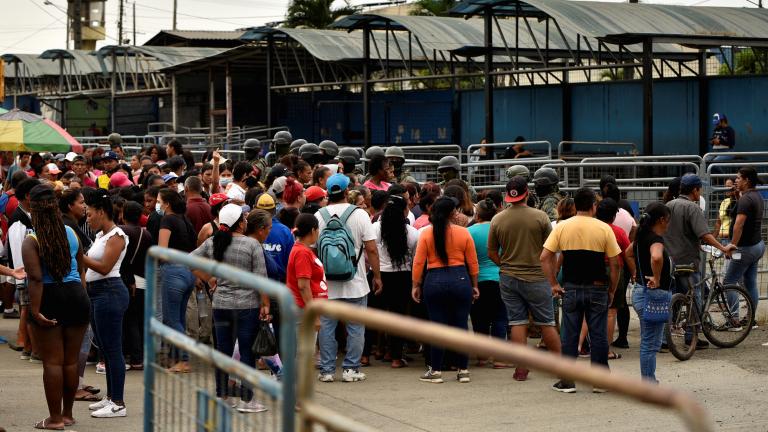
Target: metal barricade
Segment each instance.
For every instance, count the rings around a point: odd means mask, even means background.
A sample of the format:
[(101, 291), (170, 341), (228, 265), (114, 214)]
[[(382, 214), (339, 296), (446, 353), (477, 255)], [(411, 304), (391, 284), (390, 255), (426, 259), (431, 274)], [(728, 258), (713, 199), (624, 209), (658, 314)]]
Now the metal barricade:
[[(157, 141), (157, 137), (152, 135), (146, 135), (142, 136), (138, 135), (126, 135), (122, 136), (121, 135), (123, 146), (145, 146), (155, 144)], [(77, 137), (72, 137), (84, 146), (92, 146), (97, 145), (109, 147), (108, 144), (108, 136), (81, 136)]]
[[(154, 247), (149, 250), (147, 260), (145, 310), (144, 432), (175, 431), (273, 431), (294, 432), (295, 417), (296, 335), (297, 311), (292, 293), (283, 285), (225, 264), (197, 257), (174, 250)], [(282, 377), (279, 381), (175, 330), (164, 324), (157, 316), (160, 297), (158, 280), (164, 269), (159, 267), (160, 263), (182, 265), (266, 294), (277, 300), (280, 308), (280, 358), (282, 362)], [(251, 414), (240, 414), (216, 394), (216, 378), (229, 395), (247, 398), (250, 391), (254, 399), (265, 406), (268, 411)], [(190, 373), (172, 374), (166, 369), (174, 351), (180, 350), (188, 353), (192, 369)], [(240, 354), (252, 347), (239, 347)]]
[[(487, 147), (493, 150), (494, 156), (503, 156), (503, 151), (499, 152), (495, 150), (499, 149), (506, 150), (507, 147), (518, 145), (522, 145), (528, 147), (527, 150), (531, 148), (538, 149), (543, 147), (547, 149), (545, 152), (533, 150), (533, 157), (545, 157), (552, 160), (552, 144), (548, 141), (525, 141), (523, 142), (513, 142), (484, 144), (472, 144), (467, 147), (465, 162), (477, 162), (472, 160), (473, 154), (474, 151), (483, 147)], [(493, 157), (498, 160), (505, 159), (502, 157)]]
[(456, 351), (501, 361), (525, 365), (530, 369), (542, 371), (570, 380), (578, 381), (611, 391), (657, 407), (676, 411), (690, 431), (705, 432), (713, 430), (713, 424), (709, 415), (691, 395), (662, 385), (655, 385), (637, 378), (630, 378), (620, 373), (570, 360), (525, 346), (469, 333), (455, 328), (368, 308), (361, 308), (334, 301), (315, 301), (305, 309), (300, 329), (299, 362), (300, 368), (298, 397), (300, 408), (300, 419), (299, 430), (303, 432), (313, 431), (319, 426), (338, 431), (370, 431), (371, 429), (354, 422), (331, 415), (314, 400), (315, 371), (314, 366), (315, 340), (314, 323), (318, 316), (326, 316), (347, 322), (358, 322), (369, 328), (386, 331), (388, 334), (441, 346)]
[(406, 159), (405, 163), (403, 166), (417, 182), (421, 183), (432, 182), (439, 182), (442, 180), (437, 170), (438, 162), (437, 160), (426, 160)]
[(147, 135), (160, 136), (168, 134), (172, 134), (174, 132), (173, 127), (173, 123), (169, 122), (155, 122), (147, 124)]
[(462, 176), (466, 180), (478, 191), (489, 189), (504, 189), (507, 182), (506, 171), (511, 165), (522, 165), (528, 168), (532, 178), (535, 171), (546, 165), (559, 164), (564, 164), (562, 160), (543, 158), (519, 158), (521, 159), (486, 161), (474, 162), (462, 164)]
[(609, 149), (612, 154), (621, 155), (620, 152), (613, 150), (617, 148), (629, 148), (624, 154), (629, 155), (637, 154), (638, 150), (636, 144), (629, 142), (604, 142), (582, 141), (561, 141), (558, 145), (557, 157), (559, 159), (563, 157), (564, 153), (570, 154), (575, 153), (572, 148), (568, 152), (563, 151), (565, 146), (572, 146), (598, 148)]

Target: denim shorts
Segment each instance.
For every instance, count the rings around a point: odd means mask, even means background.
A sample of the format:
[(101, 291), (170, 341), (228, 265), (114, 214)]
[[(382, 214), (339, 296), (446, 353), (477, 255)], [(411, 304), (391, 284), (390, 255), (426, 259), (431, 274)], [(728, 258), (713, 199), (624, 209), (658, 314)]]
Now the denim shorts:
[(500, 278), (500, 293), (507, 310), (509, 325), (516, 326), (529, 324), (529, 311), (533, 318), (534, 324), (542, 326), (555, 326), (551, 289), (548, 281), (527, 282), (501, 273)]

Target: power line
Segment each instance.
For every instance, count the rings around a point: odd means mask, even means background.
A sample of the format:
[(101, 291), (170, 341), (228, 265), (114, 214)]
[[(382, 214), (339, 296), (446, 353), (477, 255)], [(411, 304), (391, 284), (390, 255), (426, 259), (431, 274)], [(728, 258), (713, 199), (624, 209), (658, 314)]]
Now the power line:
[(8, 50), (15, 47), (36, 35), (44, 31), (57, 21), (60, 21), (58, 20), (53, 21), (46, 25), (36, 30), (17, 41), (10, 45), (2, 47), (0, 49), (4, 50)]

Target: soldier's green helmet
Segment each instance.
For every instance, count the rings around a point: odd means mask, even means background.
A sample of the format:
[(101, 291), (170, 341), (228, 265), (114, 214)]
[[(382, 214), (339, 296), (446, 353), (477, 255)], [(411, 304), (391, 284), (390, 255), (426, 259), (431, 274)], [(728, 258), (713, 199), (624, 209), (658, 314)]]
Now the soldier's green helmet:
[(360, 158), (359, 152), (354, 148), (349, 147), (345, 147), (339, 150), (338, 158), (342, 161), (349, 164), (356, 164), (359, 162)]
[(533, 181), (536, 186), (542, 186), (557, 185), (559, 181), (559, 177), (557, 173), (553, 168), (548, 167), (544, 167), (537, 170), (534, 174)]
[(365, 152), (365, 158), (369, 160), (378, 155), (385, 156), (385, 151), (378, 146), (370, 146)]
[(386, 149), (385, 156), (388, 158), (399, 158), (404, 160), (405, 159), (405, 155), (402, 149), (398, 146), (391, 146)]
[(457, 171), (461, 170), (460, 166), (460, 162), (458, 160), (455, 156), (445, 156), (439, 160), (438, 165), (438, 172), (447, 169), (453, 169)]
[(324, 140), (320, 142), (319, 147), (325, 154), (327, 156), (332, 159), (336, 157), (339, 153), (339, 148), (337, 144), (333, 141), (329, 140)]
[(522, 165), (513, 165), (506, 170), (506, 175), (509, 180), (517, 176), (524, 177), (528, 182), (530, 179), (530, 171), (526, 166)]

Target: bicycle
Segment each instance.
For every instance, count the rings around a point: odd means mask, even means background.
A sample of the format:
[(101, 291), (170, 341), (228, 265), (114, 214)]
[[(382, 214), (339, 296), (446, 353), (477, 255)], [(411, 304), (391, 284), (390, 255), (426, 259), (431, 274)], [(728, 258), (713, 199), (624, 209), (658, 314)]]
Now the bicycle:
[[(707, 261), (711, 274), (695, 285), (690, 282), (690, 277), (697, 269), (692, 265), (675, 265), (674, 270), (675, 280), (688, 286), (687, 293), (676, 293), (671, 297), (669, 322), (665, 328), (665, 336), (670, 352), (681, 361), (689, 360), (694, 354), (698, 340), (699, 328), (711, 343), (720, 348), (731, 348), (744, 341), (751, 331), (755, 313), (751, 298), (743, 287), (733, 284), (725, 285), (721, 283), (714, 265), (716, 260), (725, 256), (722, 252), (710, 246), (702, 246), (701, 249), (709, 255)], [(707, 298), (701, 307), (695, 292), (698, 287), (706, 288), (711, 280), (711, 286), (708, 293), (701, 292)]]

